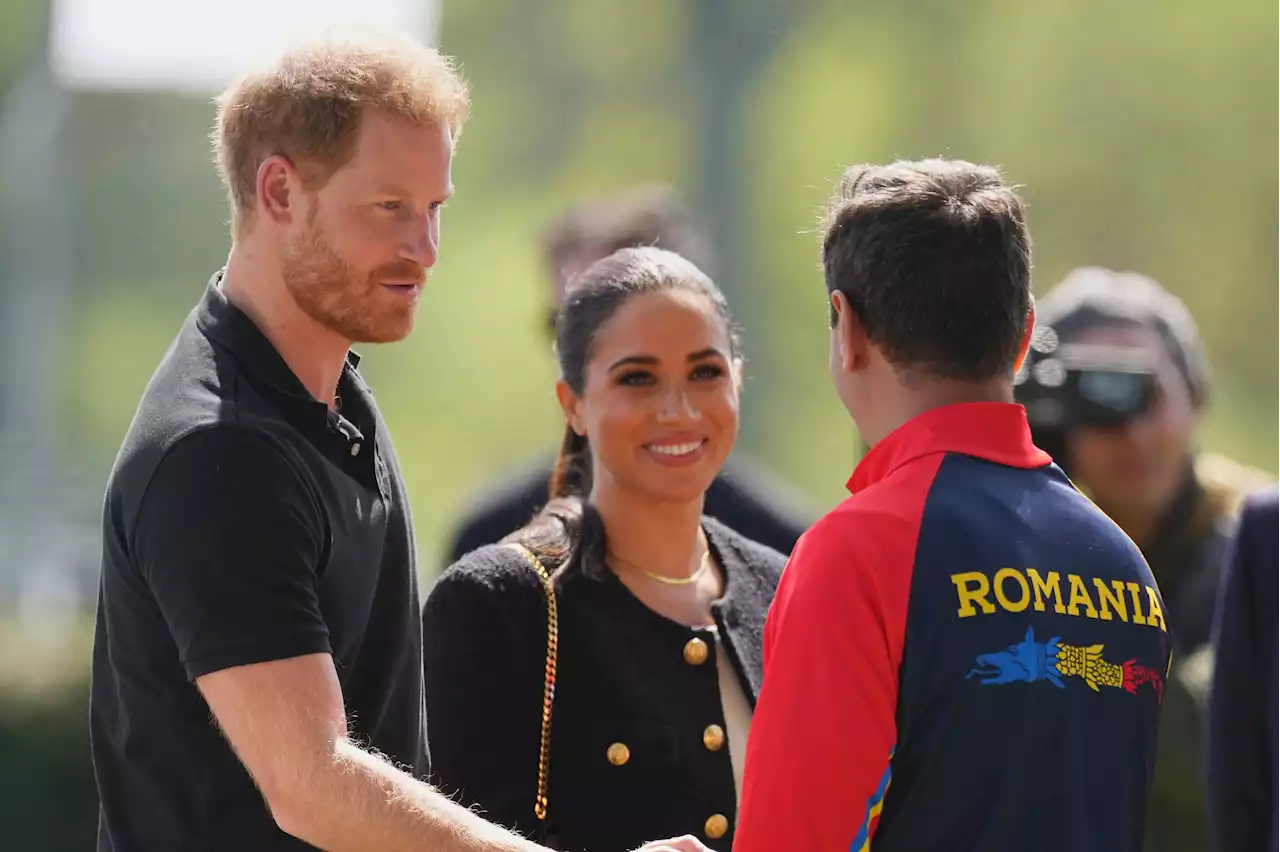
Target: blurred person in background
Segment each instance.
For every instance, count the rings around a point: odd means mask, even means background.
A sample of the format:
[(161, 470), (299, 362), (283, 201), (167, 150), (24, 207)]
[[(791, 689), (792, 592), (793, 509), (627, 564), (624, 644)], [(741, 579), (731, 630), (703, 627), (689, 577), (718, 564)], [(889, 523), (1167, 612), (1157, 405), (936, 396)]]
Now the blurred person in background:
[(1203, 713), (1212, 667), (1211, 628), (1221, 566), (1243, 496), (1271, 478), (1221, 456), (1197, 453), (1192, 440), (1210, 393), (1207, 361), (1195, 323), (1183, 302), (1149, 277), (1094, 267), (1076, 269), (1037, 303), (1038, 325), (1027, 361), (1017, 377), (1017, 399), (1026, 406), (1037, 444), (1047, 450), (1073, 481), (1139, 545), (1156, 578), (1167, 606), (1166, 616), (1173, 643), (1173, 666), (1165, 690), (1156, 778), (1152, 794), (1146, 849), (1156, 852), (1201, 852), (1208, 847), (1203, 770)]
[(419, 602), (412, 527), (401, 474), (387, 429), (349, 349), (354, 342), (396, 342), (411, 333), (421, 290), (438, 256), (441, 208), (452, 193), (451, 167), (455, 143), (469, 111), (468, 88), (446, 56), (392, 35), (365, 35), (309, 41), (236, 81), (219, 99), (214, 145), (232, 208), (232, 244), (225, 268), (216, 273), (147, 387), (110, 477), (105, 500), (103, 566), (92, 670), (91, 739), (100, 803), (99, 852), (190, 849), (281, 850), (538, 850), (535, 845), (483, 820), (428, 787)]
[(1013, 376), (1027, 349), (1033, 326), (1030, 241), (1020, 199), (994, 169), (955, 160), (854, 167), (845, 173), (831, 204), (821, 251), (830, 314), (830, 379), (869, 449), (847, 484), (852, 495), (802, 536), (782, 577), (766, 630), (763, 686), (753, 724), (736, 852), (804, 850), (1091, 852), (1140, 849), (1156, 749), (1160, 689), (1170, 650), (1155, 579), (1131, 540), (1071, 485), (1032, 440), (1024, 409), (1013, 402)]
[(1280, 537), (1280, 494), (1273, 488), (1253, 494), (1246, 500), (1224, 570), (1214, 622), (1215, 659), (1208, 710), (1208, 797), (1210, 824), (1217, 852), (1276, 852), (1278, 846), (1277, 719), (1280, 714), (1277, 697), (1280, 639), (1277, 598), (1280, 593), (1280, 559), (1277, 548)]
[[(694, 225), (692, 213), (670, 186), (657, 184), (634, 187), (625, 191), (584, 201), (570, 207), (549, 228), (542, 242), (551, 285), (546, 323), (554, 339), (556, 319), (571, 281), (593, 263), (624, 247), (653, 246), (684, 256), (700, 268), (711, 271), (709, 249)], [(789, 553), (806, 526), (809, 512), (792, 490), (739, 455), (730, 459), (707, 491), (705, 513), (773, 549)], [(478, 547), (495, 542), (527, 523), (548, 500), (553, 457), (549, 454), (512, 473), (504, 474), (501, 482), (485, 489), (468, 503), (473, 507), (459, 520), (449, 538), (447, 557), (450, 564)]]
[(786, 558), (711, 517), (704, 511), (708, 490), (732, 451), (738, 430), (742, 358), (726, 299), (713, 282), (686, 258), (655, 248), (625, 248), (597, 262), (569, 284), (560, 316), (556, 347), (562, 375), (555, 388), (567, 423), (551, 481), (552, 498), (534, 519), (496, 544), (468, 553), (442, 575), (428, 597), (423, 616), (428, 729), (435, 783), (493, 820), (566, 850), (626, 849), (645, 836), (689, 833), (726, 852), (731, 848), (751, 713), (760, 683), (762, 627)]

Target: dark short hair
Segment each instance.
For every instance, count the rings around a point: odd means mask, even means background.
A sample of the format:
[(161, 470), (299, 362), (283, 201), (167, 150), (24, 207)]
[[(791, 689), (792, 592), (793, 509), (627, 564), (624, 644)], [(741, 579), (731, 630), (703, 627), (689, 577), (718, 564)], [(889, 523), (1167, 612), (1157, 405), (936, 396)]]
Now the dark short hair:
[(1020, 198), (994, 168), (955, 160), (935, 160), (857, 166), (845, 170), (829, 207), (822, 248), (822, 261), (827, 290), (843, 293), (873, 342), (894, 366), (910, 373), (977, 382), (1014, 370), (1031, 304), (1031, 243)]
[(1068, 341), (1086, 331), (1105, 326), (1135, 326), (1148, 328), (1157, 335), (1186, 384), (1195, 404), (1205, 404), (1209, 394), (1209, 369), (1207, 356), (1194, 319), (1184, 302), (1153, 279), (1135, 272), (1119, 272), (1100, 267), (1082, 267), (1071, 271), (1066, 278), (1037, 303), (1037, 325), (1052, 327), (1061, 340)]
[(553, 270), (567, 254), (592, 249), (602, 258), (624, 247), (657, 247), (681, 255), (709, 274), (714, 275), (707, 241), (696, 225), (693, 213), (673, 187), (665, 184), (644, 184), (622, 191), (581, 201), (569, 207), (543, 233), (543, 250)]

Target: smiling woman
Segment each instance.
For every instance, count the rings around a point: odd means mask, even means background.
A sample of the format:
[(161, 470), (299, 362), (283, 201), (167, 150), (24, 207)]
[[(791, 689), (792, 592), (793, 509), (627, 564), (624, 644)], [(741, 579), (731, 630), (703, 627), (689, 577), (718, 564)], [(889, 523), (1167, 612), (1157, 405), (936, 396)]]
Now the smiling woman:
[(502, 543), (475, 551), (444, 572), (423, 610), (429, 739), (436, 782), (495, 819), (564, 849), (631, 848), (649, 836), (695, 834), (713, 848), (730, 850), (750, 718), (761, 679), (761, 631), (785, 558), (702, 515), (704, 495), (733, 449), (738, 430), (741, 365), (735, 327), (723, 294), (697, 266), (670, 251), (625, 248), (591, 266), (571, 286), (556, 329), (560, 376), (555, 388), (567, 425), (545, 509)]
[[(632, 501), (640, 496), (690, 504), (698, 502), (729, 454), (737, 434), (740, 363), (727, 307), (715, 287), (688, 262), (671, 254), (649, 268), (639, 265), (634, 251), (610, 259), (570, 297), (561, 334), (563, 374), (556, 391), (566, 417), (566, 433), (554, 496), (567, 496), (570, 480), (604, 479), (608, 484), (595, 497), (609, 501)], [(644, 275), (649, 289), (632, 292), (617, 283), (632, 269)]]

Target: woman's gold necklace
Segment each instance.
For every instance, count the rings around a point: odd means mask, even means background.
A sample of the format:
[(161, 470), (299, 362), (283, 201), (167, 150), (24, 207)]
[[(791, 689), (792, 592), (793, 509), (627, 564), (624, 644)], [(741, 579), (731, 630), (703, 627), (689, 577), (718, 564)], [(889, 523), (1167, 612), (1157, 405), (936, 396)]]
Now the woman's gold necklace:
[(698, 569), (686, 578), (673, 578), (663, 575), (647, 571), (609, 551), (609, 556), (616, 561), (621, 563), (628, 568), (658, 582), (670, 585), (689, 585), (697, 582), (710, 566), (710, 554), (709, 549), (704, 552)]

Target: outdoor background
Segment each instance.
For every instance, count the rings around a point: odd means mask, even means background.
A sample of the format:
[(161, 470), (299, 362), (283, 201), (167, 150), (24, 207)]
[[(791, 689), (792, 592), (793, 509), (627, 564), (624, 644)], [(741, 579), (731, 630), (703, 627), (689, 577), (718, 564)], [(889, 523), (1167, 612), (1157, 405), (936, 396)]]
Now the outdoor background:
[[(853, 430), (827, 384), (825, 308), (814, 227), (833, 180), (850, 163), (941, 155), (997, 164), (1028, 200), (1039, 295), (1077, 265), (1096, 264), (1148, 273), (1185, 299), (1199, 322), (1214, 368), (1214, 398), (1200, 435), (1203, 446), (1277, 472), (1277, 10), (1255, 0), (1078, 0), (1068, 3), (997, 0), (881, 2), (726, 0), (445, 0), (434, 39), (459, 60), (473, 86), (474, 112), (456, 153), (456, 196), (445, 212), (441, 258), (422, 301), (416, 333), (404, 344), (362, 348), (363, 366), (392, 429), (409, 484), (426, 584), (437, 573), (446, 531), (471, 494), (529, 454), (552, 448), (561, 433), (544, 324), (547, 281), (536, 241), (545, 222), (571, 200), (655, 180), (681, 189), (702, 217), (719, 256), (717, 276), (746, 328), (749, 369), (741, 449), (806, 495), (815, 514), (838, 501), (857, 454)], [(0, 0), (0, 823), (3, 850), (91, 849), (96, 813), (87, 749), (86, 684), (98, 561), (100, 502), (109, 466), (151, 372), (227, 251), (227, 209), (208, 154), (213, 92), (66, 91), (44, 72), (49, 8), (44, 0)]]

